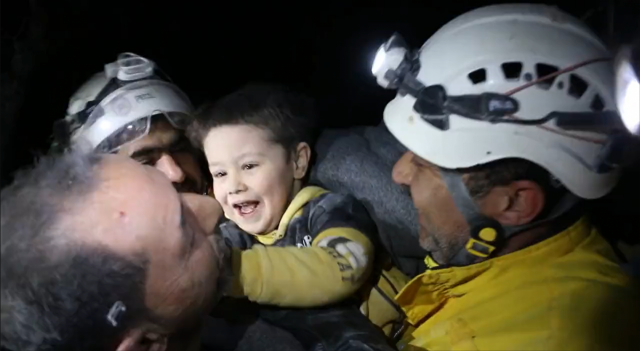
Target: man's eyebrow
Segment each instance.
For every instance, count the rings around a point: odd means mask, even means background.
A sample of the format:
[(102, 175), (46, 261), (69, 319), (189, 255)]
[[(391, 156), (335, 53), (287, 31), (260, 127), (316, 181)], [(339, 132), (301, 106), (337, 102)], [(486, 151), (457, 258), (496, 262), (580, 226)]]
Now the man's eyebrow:
[(168, 144), (164, 145), (150, 145), (144, 146), (137, 150), (133, 152), (129, 157), (133, 158), (141, 157), (161, 151), (170, 149), (177, 145), (186, 140), (188, 141), (185, 137), (178, 135), (170, 138)]
[(153, 147), (145, 147), (138, 150), (137, 150), (130, 155), (131, 158), (138, 158), (152, 154), (158, 151), (160, 148), (156, 146), (151, 146)]

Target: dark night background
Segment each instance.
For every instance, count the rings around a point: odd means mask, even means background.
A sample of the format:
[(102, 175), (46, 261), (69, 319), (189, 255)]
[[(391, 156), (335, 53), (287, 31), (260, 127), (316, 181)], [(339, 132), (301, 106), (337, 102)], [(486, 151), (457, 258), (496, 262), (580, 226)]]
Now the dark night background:
[[(271, 6), (250, 2), (140, 1), (2, 0), (2, 35), (1, 186), (7, 185), (16, 169), (30, 164), (37, 155), (45, 152), (49, 145), (53, 121), (64, 116), (68, 98), (91, 75), (103, 69), (104, 64), (114, 61), (119, 52), (130, 51), (152, 59), (198, 104), (206, 98), (214, 98), (228, 93), (249, 81), (277, 81), (298, 87), (314, 95), (323, 106), (326, 125), (343, 127), (379, 123), (384, 105), (393, 97), (393, 93), (379, 88), (370, 73), (370, 66), (377, 47), (395, 31), (400, 32), (412, 46), (419, 46), (443, 24), (466, 11), (500, 1), (368, 1), (365, 7), (357, 7), (353, 1), (338, 5), (322, 2), (298, 2), (296, 6), (285, 3), (269, 2)], [(567, 1), (548, 2), (584, 20), (611, 48), (628, 39), (640, 22), (639, 0), (591, 1)]]

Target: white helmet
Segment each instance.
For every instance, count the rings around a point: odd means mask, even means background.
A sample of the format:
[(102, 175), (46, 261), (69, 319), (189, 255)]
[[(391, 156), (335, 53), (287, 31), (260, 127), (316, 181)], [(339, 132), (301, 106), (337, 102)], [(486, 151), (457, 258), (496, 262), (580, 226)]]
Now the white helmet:
[(67, 136), (66, 144), (86, 150), (96, 150), (100, 152), (113, 152), (123, 145), (145, 136), (150, 130), (152, 116), (162, 114), (175, 128), (184, 129), (188, 125), (193, 108), (187, 96), (159, 72), (152, 61), (131, 53), (122, 53), (116, 62), (105, 65), (105, 70), (95, 75), (79, 88), (70, 99), (66, 117), (63, 122)]
[(391, 133), (415, 154), (443, 168), (449, 169), (466, 168), (506, 158), (526, 159), (545, 168), (573, 193), (581, 198), (592, 199), (604, 196), (615, 186), (619, 175), (618, 167), (602, 167), (602, 156), (611, 143), (604, 126), (617, 128), (620, 123), (615, 104), (612, 63), (608, 59), (610, 54), (601, 41), (578, 20), (551, 6), (528, 4), (510, 4), (484, 7), (461, 15), (444, 26), (430, 38), (414, 56), (404, 50), (397, 40), (390, 41), (381, 48), (374, 62), (373, 70), (382, 86), (399, 88), (400, 92), (385, 108), (384, 120)]

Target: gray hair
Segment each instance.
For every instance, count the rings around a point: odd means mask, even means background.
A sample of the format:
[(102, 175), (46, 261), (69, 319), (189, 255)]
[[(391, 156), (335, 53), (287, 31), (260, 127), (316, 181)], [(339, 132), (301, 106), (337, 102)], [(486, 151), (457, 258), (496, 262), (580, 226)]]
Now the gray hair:
[[(33, 168), (17, 173), (14, 182), (2, 191), (0, 196), (1, 240), (0, 290), (1, 300), (1, 329), (0, 346), (12, 350), (92, 350), (113, 349), (124, 332), (147, 316), (148, 312), (144, 304), (144, 286), (146, 279), (146, 264), (143, 258), (123, 257), (105, 248), (84, 244), (73, 239), (78, 230), (68, 219), (83, 215), (82, 210), (68, 204), (80, 203), (97, 190), (102, 183), (100, 169), (104, 155), (69, 152), (61, 155), (42, 157)], [(117, 301), (125, 305), (126, 311), (115, 326), (107, 319), (110, 309)]]

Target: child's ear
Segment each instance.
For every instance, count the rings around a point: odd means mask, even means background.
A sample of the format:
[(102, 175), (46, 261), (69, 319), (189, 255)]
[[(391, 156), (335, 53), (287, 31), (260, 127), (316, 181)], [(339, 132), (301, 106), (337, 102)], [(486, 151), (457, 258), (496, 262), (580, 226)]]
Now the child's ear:
[(294, 178), (297, 180), (303, 179), (308, 171), (309, 163), (311, 155), (311, 149), (309, 145), (305, 142), (300, 142), (297, 146), (295, 151), (293, 155)]

